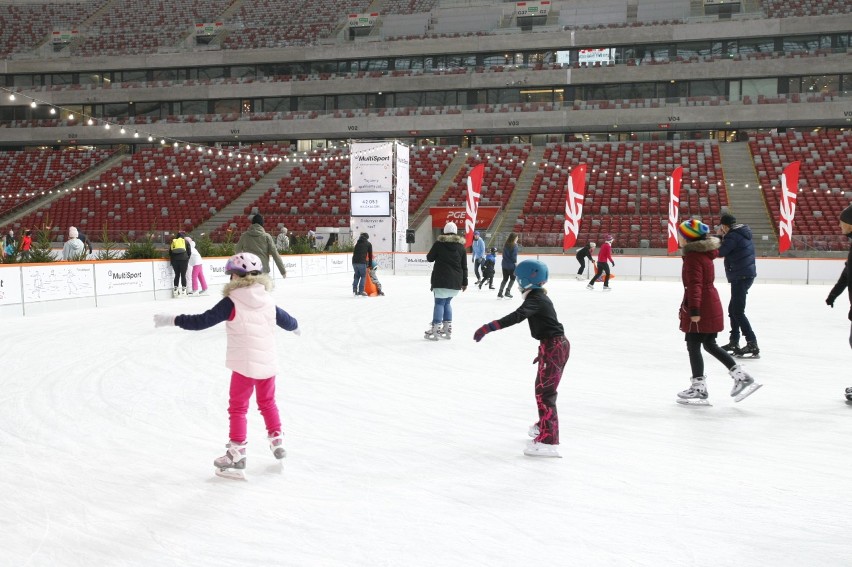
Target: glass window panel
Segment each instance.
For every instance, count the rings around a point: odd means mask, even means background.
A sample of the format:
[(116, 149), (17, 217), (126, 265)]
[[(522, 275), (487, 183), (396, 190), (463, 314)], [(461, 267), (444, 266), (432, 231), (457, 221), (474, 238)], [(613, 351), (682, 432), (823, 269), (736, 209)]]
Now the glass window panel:
[(307, 96), (297, 98), (298, 110), (303, 111), (323, 111), (325, 108), (325, 96)]
[(502, 104), (517, 103), (521, 101), (520, 93), (520, 89), (490, 89), (488, 92), (488, 104)]
[(406, 70), (412, 68), (412, 62), (411, 58), (401, 57), (397, 57), (394, 61), (394, 68), (397, 70)]
[(375, 71), (383, 71), (389, 68), (389, 59), (373, 59), (368, 61), (368, 70)]
[(801, 79), (797, 77), (792, 77), (787, 80), (788, 86), (787, 93), (801, 93)]
[(232, 66), (230, 69), (230, 76), (234, 78), (253, 77), (257, 74), (253, 66)]
[(809, 36), (787, 37), (783, 38), (783, 51), (788, 52), (813, 51), (820, 48), (819, 36)]
[(20, 87), (24, 87), (39, 86), (41, 81), (36, 82), (37, 77), (39, 80), (41, 76), (33, 75), (15, 75), (13, 77), (12, 86)]
[(455, 91), (434, 91), (430, 92), (426, 92), (424, 98), (424, 106), (434, 106), (455, 105), (457, 100)]
[(841, 86), (842, 90), (841, 91), (844, 96), (848, 96), (848, 95), (852, 94), (852, 74), (845, 74), (841, 76)]
[(500, 53), (498, 54), (488, 54), (484, 56), (483, 61), (483, 65), (487, 67), (505, 65), (506, 61), (505, 54)]
[(699, 57), (709, 56), (712, 51), (712, 47), (710, 41), (704, 41), (700, 42), (689, 42), (677, 44), (677, 55), (682, 58)]
[(725, 80), (706, 80), (704, 81), (690, 81), (690, 96), (725, 96)]
[(174, 81), (179, 80), (178, 71), (177, 69), (155, 69), (152, 73), (153, 80), (158, 81)]
[(775, 51), (775, 43), (773, 38), (740, 38), (738, 41), (738, 52), (742, 55), (747, 55), (755, 53), (771, 53)]
[(198, 80), (209, 80), (223, 78), (225, 77), (225, 67), (209, 67), (198, 69)]
[(548, 103), (553, 100), (553, 90), (551, 89), (537, 88), (539, 89), (525, 89), (520, 91), (521, 102), (543, 102)]
[(223, 114), (240, 113), (241, 110), (240, 99), (227, 99), (225, 100), (217, 100), (213, 102), (213, 114)]
[(158, 102), (137, 102), (134, 106), (134, 111), (136, 116), (150, 116), (159, 118), (166, 115), (162, 104)]
[(337, 109), (361, 109), (366, 108), (366, 94), (348, 94), (346, 95), (339, 95), (337, 98)]
[(777, 80), (774, 78), (768, 78), (766, 79), (744, 79), (741, 81), (742, 87), (742, 95), (754, 97), (761, 95), (773, 97), (777, 96)]
[(290, 101), (289, 97), (275, 97), (273, 98), (268, 98), (262, 99), (262, 112), (288, 112), (290, 109)]
[(396, 102), (396, 107), (401, 108), (423, 106), (422, 100), (423, 96), (423, 93), (415, 92), (399, 92), (395, 94)]
[(181, 101), (178, 106), (179, 106), (178, 114), (182, 115), (199, 114), (208, 114), (208, 101), (204, 100), (195, 100), (193, 101)]
[(129, 116), (129, 105), (126, 103), (115, 103), (111, 104), (104, 104), (104, 116), (110, 118), (125, 118)]
[(122, 71), (120, 74), (120, 82), (143, 82), (147, 80), (147, 70), (130, 70), (128, 71)]
[(52, 74), (48, 76), (50, 85), (69, 85), (73, 84), (73, 74), (69, 73), (62, 73), (58, 74)]
[(802, 78), (802, 91), (810, 93), (821, 93), (838, 92), (840, 89), (840, 75), (818, 75), (816, 76), (806, 76)]

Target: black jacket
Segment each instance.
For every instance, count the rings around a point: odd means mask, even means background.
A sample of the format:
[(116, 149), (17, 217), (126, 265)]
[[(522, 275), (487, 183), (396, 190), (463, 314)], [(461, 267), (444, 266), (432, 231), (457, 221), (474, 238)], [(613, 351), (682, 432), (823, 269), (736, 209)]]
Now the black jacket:
[(498, 320), (501, 328), (517, 324), (527, 319), (532, 337), (538, 340), (545, 340), (550, 338), (564, 335), (564, 328), (558, 320), (553, 304), (544, 289), (532, 289), (526, 296), (520, 307), (512, 313)]
[[(850, 266), (852, 266), (852, 242), (850, 242), (850, 249), (848, 255), (847, 261), (841, 274), (838, 280), (830, 292), (828, 297), (832, 302), (843, 293), (844, 290), (847, 290), (850, 302), (850, 308), (848, 316), (848, 320), (852, 321), (852, 284), (852, 273), (850, 273)], [(852, 233), (845, 235), (852, 241)]]
[(433, 269), (431, 277), (431, 289), (440, 288), (460, 290), (468, 285), (467, 253), (464, 244), (464, 238), (453, 234), (440, 235), (427, 254), (427, 261), (435, 263)]
[(369, 265), (373, 259), (373, 254), (372, 245), (365, 235), (361, 235), (355, 245), (353, 251), (352, 264), (365, 264)]
[(724, 258), (725, 273), (729, 282), (742, 279), (754, 279), (756, 275), (755, 250), (750, 226), (742, 224), (736, 224), (724, 235), (718, 255)]

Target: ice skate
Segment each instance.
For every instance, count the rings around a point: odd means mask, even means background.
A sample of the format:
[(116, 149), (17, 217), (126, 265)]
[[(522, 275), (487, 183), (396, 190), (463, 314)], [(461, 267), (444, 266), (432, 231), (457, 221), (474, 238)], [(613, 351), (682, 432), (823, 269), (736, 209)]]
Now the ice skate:
[(846, 402), (848, 405), (852, 405), (852, 387), (848, 387), (847, 389), (846, 387), (845, 394)]
[(747, 342), (746, 346), (742, 348), (738, 348), (733, 351), (733, 355), (738, 358), (749, 358), (760, 359), (760, 350), (756, 342)]
[(427, 340), (437, 341), (439, 339), (438, 334), (439, 324), (436, 323), (432, 323), (429, 329), (426, 330), (423, 337)]
[(188, 296), (187, 295), (187, 291), (186, 287), (182, 287), (181, 289), (180, 287), (180, 295), (184, 297)]
[(237, 443), (230, 440), (226, 445), (226, 454), (214, 460), (214, 465), (216, 468), (215, 474), (220, 477), (238, 480), (245, 480), (245, 476), (244, 472), (246, 465), (246, 460), (245, 451), (246, 443)]
[(732, 354), (739, 350), (739, 341), (731, 339), (728, 344), (722, 345), (721, 348), (727, 352)]
[(708, 397), (705, 381), (706, 377), (704, 376), (691, 378), (691, 387), (677, 394), (678, 398), (677, 403), (684, 405), (698, 405), (709, 406)]
[(538, 457), (561, 458), (557, 448), (555, 445), (546, 444), (533, 441), (526, 446), (524, 450), (525, 455), (533, 457)]
[(586, 286), (586, 289), (589, 291), (593, 291), (594, 288), (594, 284), (590, 283)]
[(179, 288), (175, 287), (173, 290), (173, 298), (177, 298), (180, 297), (180, 293)]
[(205, 296), (208, 295), (208, 291), (205, 289), (198, 292), (197, 295), (201, 296)]
[(534, 439), (535, 438), (539, 435), (540, 431), (538, 423), (534, 423), (529, 427), (528, 431), (528, 435), (529, 437)]
[(762, 384), (755, 383), (753, 378), (747, 373), (744, 370), (740, 365), (736, 365), (729, 372), (734, 382), (730, 395), (733, 397), (735, 402), (739, 402), (749, 396), (762, 386)]
[(507, 298), (513, 298), (513, 294), (512, 296), (508, 291), (504, 293), (504, 297)]
[(442, 326), (439, 328), (438, 333), (439, 338), (446, 339), (452, 339), (452, 321), (444, 321)]
[(276, 459), (283, 459), (286, 455), (286, 451), (283, 446), (283, 432), (277, 431), (269, 435), (267, 439), (271, 450)]
[(610, 287), (606, 285), (602, 287), (604, 292), (608, 292), (612, 291), (612, 287), (611, 289)]
[(581, 274), (577, 274), (575, 277), (576, 280), (581, 281), (585, 279), (585, 276)]

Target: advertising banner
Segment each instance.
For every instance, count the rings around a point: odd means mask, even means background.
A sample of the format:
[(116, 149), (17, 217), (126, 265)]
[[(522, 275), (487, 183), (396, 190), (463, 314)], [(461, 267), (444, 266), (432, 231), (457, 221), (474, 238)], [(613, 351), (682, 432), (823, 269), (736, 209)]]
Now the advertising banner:
[(672, 172), (670, 179), (669, 177), (670, 189), (669, 215), (668, 224), (668, 235), (667, 250), (669, 254), (679, 249), (677, 225), (678, 225), (680, 195), (683, 169), (679, 167)]
[(582, 214), (585, 191), (586, 171), (586, 164), (581, 164), (573, 169), (569, 177), (569, 181), (566, 196), (564, 229), (563, 246), (563, 250), (567, 250), (573, 247), (577, 240)]
[(92, 264), (83, 264), (62, 262), (53, 264), (40, 266), (22, 266), (24, 303), (57, 300), (73, 298), (95, 297), (94, 280), (94, 270)]
[(98, 296), (137, 292), (150, 292), (154, 291), (153, 263), (139, 262), (119, 262), (115, 263), (100, 263), (94, 264), (95, 277), (98, 284)]
[(781, 177), (781, 195), (779, 217), (778, 223), (779, 227), (779, 253), (783, 253), (790, 248), (793, 231), (793, 224), (796, 208), (799, 176), (800, 162), (796, 161), (788, 165), (784, 170)]
[[(457, 207), (432, 207), (430, 210), (433, 228), (443, 229), (447, 222), (451, 221), (457, 224), (457, 226), (462, 226), (465, 221), (467, 213), (465, 208)], [(484, 230), (490, 227), (500, 210), (500, 207), (478, 207), (476, 222), (476, 230)]]
[(19, 266), (11, 267), (4, 267), (0, 266), (0, 305), (22, 304), (21, 271)]
[(397, 142), (396, 147), (396, 177), (394, 217), (396, 221), (395, 228), (395, 251), (404, 251), (408, 250), (406, 240), (406, 232), (409, 227), (409, 206), (410, 184), (410, 148)]
[(481, 189), (484, 172), (484, 164), (479, 164), (472, 169), (467, 179), (466, 213), (464, 226), (465, 242), (466, 247), (472, 246), (476, 224), (479, 205), (481, 194)]

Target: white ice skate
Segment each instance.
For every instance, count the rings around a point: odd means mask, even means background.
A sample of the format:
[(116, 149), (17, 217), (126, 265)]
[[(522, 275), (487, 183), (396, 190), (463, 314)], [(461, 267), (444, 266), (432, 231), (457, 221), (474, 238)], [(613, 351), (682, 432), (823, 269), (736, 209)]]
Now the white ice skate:
[(736, 365), (729, 372), (734, 382), (734, 384), (730, 395), (733, 397), (735, 402), (741, 401), (763, 386), (761, 384), (755, 383), (753, 378), (747, 373), (744, 370), (740, 365)]
[(438, 329), (438, 337), (442, 339), (448, 339), (448, 340), (452, 338), (452, 321), (444, 321), (442, 326)]
[(677, 403), (684, 405), (710, 406), (705, 382), (706, 376), (691, 377), (692, 382), (690, 388), (678, 393)]
[(176, 286), (173, 290), (173, 298), (176, 298), (180, 297), (180, 293), (178, 288)]
[(235, 480), (245, 480), (245, 475), (246, 459), (245, 452), (246, 443), (237, 443), (230, 440), (226, 445), (226, 454), (214, 460), (214, 465), (216, 468), (215, 474), (218, 476)]
[(612, 290), (613, 289), (608, 286), (604, 286), (603, 289), (604, 292), (611, 292)]
[(436, 323), (431, 323), (430, 328), (425, 331), (424, 336), (425, 340), (438, 341), (439, 339), (438, 332), (440, 324)]
[(558, 451), (557, 446), (533, 441), (534, 442), (529, 443), (524, 450), (524, 454), (528, 456), (535, 457), (562, 458)]
[(286, 451), (283, 446), (283, 433), (279, 431), (272, 434), (268, 436), (269, 447), (276, 459), (282, 459), (286, 457)]
[(540, 431), (538, 424), (539, 423), (535, 423), (529, 427), (528, 431), (528, 435), (529, 437), (534, 439), (535, 438), (539, 435)]
[(849, 387), (845, 389), (845, 394), (846, 402), (848, 405), (852, 405), (852, 387)]

